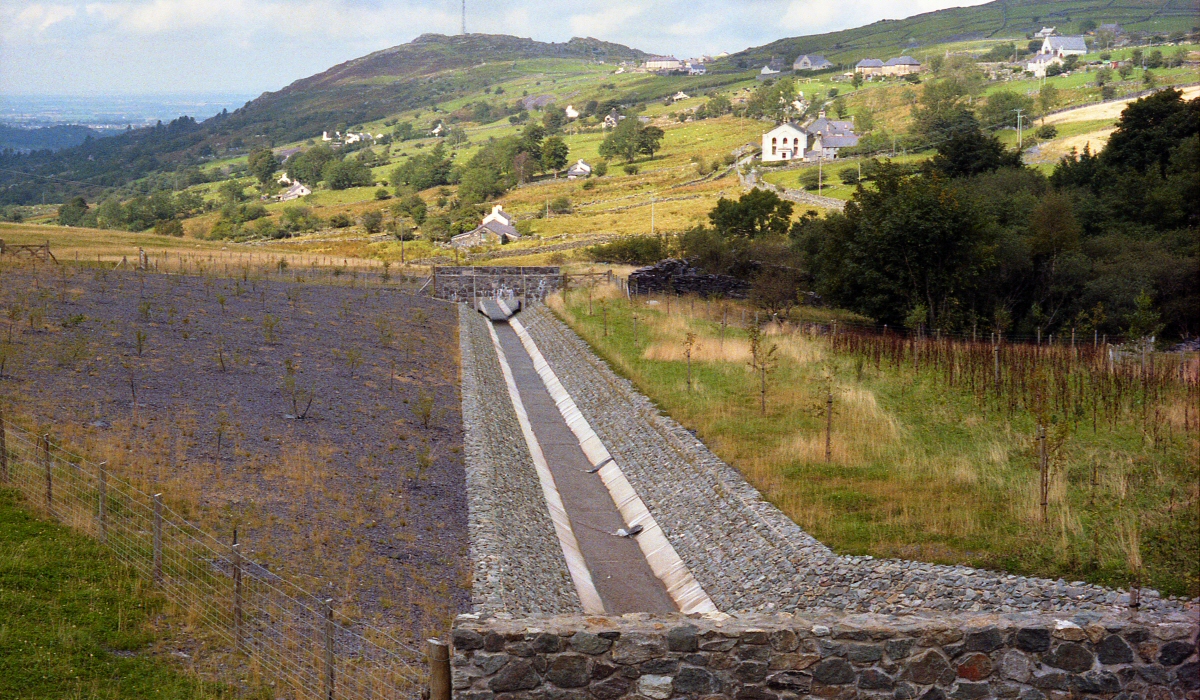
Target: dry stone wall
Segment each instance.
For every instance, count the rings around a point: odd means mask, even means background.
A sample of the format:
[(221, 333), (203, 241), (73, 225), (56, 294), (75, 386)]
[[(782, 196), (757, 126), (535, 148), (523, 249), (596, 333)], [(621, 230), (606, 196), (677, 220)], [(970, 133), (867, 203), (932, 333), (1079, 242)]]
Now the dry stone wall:
[(782, 614), (708, 617), (629, 615), (620, 618), (567, 617), (506, 621), (460, 616), (453, 632), (452, 683), (458, 700), (591, 700), (701, 698), (708, 700), (797, 700), (804, 698), (926, 700), (1006, 698), (1021, 700), (1064, 700), (1084, 697), (1129, 700), (1193, 700), (1200, 696), (1200, 665), (1197, 661), (1196, 619), (1177, 612), (1143, 619), (1087, 613), (1069, 616), (1028, 613), (1004, 615), (968, 613), (931, 616), (819, 616)]
[(510, 293), (516, 298), (542, 299), (546, 295), (560, 288), (562, 283), (561, 268), (552, 266), (535, 267), (459, 266), (455, 267), (434, 267), (431, 272), (430, 293), (437, 298), (458, 301), (467, 301), (475, 297), (494, 297), (498, 294)]

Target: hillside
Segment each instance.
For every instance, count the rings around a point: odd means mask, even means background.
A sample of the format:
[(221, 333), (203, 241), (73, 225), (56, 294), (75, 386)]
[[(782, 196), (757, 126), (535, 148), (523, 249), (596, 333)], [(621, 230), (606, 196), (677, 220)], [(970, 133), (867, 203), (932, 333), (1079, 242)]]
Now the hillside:
[(321, 133), (379, 119), (408, 109), (427, 108), (467, 95), (479, 93), (487, 86), (528, 73), (520, 61), (548, 60), (574, 64), (637, 59), (646, 55), (643, 51), (586, 37), (555, 44), (504, 35), (471, 34), (463, 36), (423, 35), (410, 43), (386, 49), (336, 66), (324, 72), (292, 83), (279, 91), (265, 93), (232, 113), (223, 113), (200, 123), (186, 117), (156, 128), (141, 129), (109, 139), (98, 140), (54, 153), (29, 156), (0, 155), (0, 202), (27, 203), (43, 197), (59, 201), (68, 193), (93, 195), (103, 188), (120, 186), (154, 172), (201, 164), (215, 155), (238, 152), (257, 145), (273, 145), (305, 139)]
[(979, 6), (952, 8), (917, 15), (901, 20), (883, 20), (861, 27), (824, 34), (786, 38), (733, 54), (714, 66), (714, 70), (735, 71), (760, 66), (774, 58), (789, 63), (798, 55), (806, 53), (822, 54), (834, 62), (851, 63), (867, 56), (885, 58), (905, 52), (919, 54), (933, 45), (984, 39), (1020, 39), (1044, 26), (1058, 26), (1061, 31), (1073, 31), (1080, 21), (1092, 20), (1098, 23), (1119, 23), (1126, 31), (1168, 34), (1174, 31), (1188, 31), (1199, 23), (1195, 3), (1190, 0), (997, 0)]
[(47, 149), (56, 150), (76, 146), (91, 138), (101, 138), (107, 134), (81, 125), (60, 125), (30, 129), (0, 125), (0, 151), (11, 149), (18, 151), (27, 151)]

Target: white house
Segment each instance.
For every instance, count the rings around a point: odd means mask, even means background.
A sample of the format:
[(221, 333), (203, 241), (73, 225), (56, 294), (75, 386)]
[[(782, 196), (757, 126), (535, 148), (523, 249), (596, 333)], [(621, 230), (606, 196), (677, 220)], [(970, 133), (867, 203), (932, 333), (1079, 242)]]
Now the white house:
[(774, 162), (794, 160), (803, 158), (808, 146), (808, 135), (803, 128), (794, 123), (788, 122), (778, 126), (763, 135), (762, 153), (761, 158), (762, 162)]
[(327, 142), (332, 141), (333, 139), (334, 138), (329, 136), (327, 131), (323, 131), (322, 134), (322, 141)]
[(762, 81), (772, 78), (780, 73), (782, 71), (774, 69), (769, 65), (765, 65), (761, 70), (757, 77), (757, 80)]
[(512, 227), (514, 221), (513, 217), (503, 211), (502, 205), (497, 204), (493, 206), (492, 211), (482, 219), (481, 225), (493, 222), (498, 222)]
[(684, 63), (680, 60), (672, 56), (651, 56), (644, 62), (644, 68), (649, 71), (663, 71), (667, 72), (680, 70), (684, 67)]
[(608, 115), (606, 115), (603, 121), (603, 129), (615, 129), (621, 120), (625, 119), (625, 117), (617, 112), (616, 109), (612, 109)]
[(579, 118), (580, 112), (573, 107), (574, 106), (569, 104), (564, 110), (565, 115), (568, 120), (574, 120)]
[(567, 179), (570, 180), (581, 178), (586, 178), (590, 176), (593, 168), (582, 159), (579, 159), (576, 164), (571, 165), (567, 171)]
[(1046, 78), (1048, 68), (1052, 65), (1063, 65), (1063, 59), (1054, 54), (1045, 53), (1036, 55), (1029, 60), (1026, 65), (1026, 70), (1033, 74), (1037, 78)]
[[(452, 247), (459, 248), (467, 248), (492, 243), (504, 244), (520, 239), (522, 235), (509, 223), (505, 223), (498, 219), (492, 219), (490, 214), (479, 226), (471, 231), (462, 233), (452, 237), (450, 242)], [(499, 207), (497, 206), (493, 211), (493, 216)]]
[(1034, 34), (1034, 38), (1045, 38), (1056, 34), (1056, 27), (1047, 27), (1043, 26), (1038, 32)]
[(1052, 54), (1062, 58), (1072, 55), (1081, 56), (1086, 54), (1088, 50), (1084, 36), (1048, 36), (1043, 39), (1043, 44), (1039, 54)]
[(311, 189), (301, 183), (297, 182), (279, 195), (279, 201), (291, 201), (312, 194)]
[(824, 57), (819, 55), (809, 55), (805, 54), (797, 57), (793, 64), (793, 71), (817, 71), (832, 68), (833, 64)]
[(706, 67), (703, 63), (697, 62), (687, 62), (686, 69), (689, 76), (706, 75)]
[(682, 91), (679, 91), (670, 98), (672, 102), (675, 102), (683, 100), (689, 99), (689, 95), (688, 95)]

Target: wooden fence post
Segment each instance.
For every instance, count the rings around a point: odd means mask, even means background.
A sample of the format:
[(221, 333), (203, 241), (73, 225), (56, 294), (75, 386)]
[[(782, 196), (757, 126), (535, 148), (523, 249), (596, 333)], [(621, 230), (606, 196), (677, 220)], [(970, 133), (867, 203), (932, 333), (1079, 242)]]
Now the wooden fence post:
[(6, 429), (4, 421), (3, 408), (4, 407), (0, 406), (0, 483), (6, 484), (9, 482), (8, 461), (8, 456), (6, 444)]
[(234, 649), (236, 653), (241, 650), (241, 633), (243, 617), (242, 606), (242, 564), (239, 544), (235, 541), (232, 548), (233, 580), (234, 584), (233, 599)]
[(106, 468), (107, 462), (101, 462), (98, 466), (99, 496), (98, 514), (100, 533), (100, 540), (103, 545), (107, 540), (107, 472)]
[(832, 425), (833, 403), (832, 390), (830, 389), (827, 395), (827, 400), (826, 407), (827, 417), (825, 453), (825, 463), (831, 462), (831, 431)]
[(52, 470), (50, 458), (49, 443), (49, 435), (43, 435), (40, 440), (45, 476), (45, 498), (47, 511), (53, 514), (52, 501), (53, 496), (52, 489)]
[(335, 677), (334, 662), (334, 625), (332, 605), (332, 599), (325, 599), (324, 604), (325, 619), (324, 624), (324, 676), (325, 695), (328, 700), (334, 700)]
[(428, 661), (430, 669), (430, 693), (429, 700), (451, 700), (451, 681), (449, 648), (446, 643), (436, 639), (427, 639), (427, 646)]
[(161, 585), (162, 581), (162, 493), (153, 494), (153, 579), (155, 583)]
[(1044, 524), (1048, 522), (1048, 491), (1049, 487), (1048, 476), (1048, 457), (1046, 449), (1046, 438), (1044, 426), (1039, 424), (1037, 428), (1037, 437), (1039, 445), (1040, 494), (1040, 505), (1042, 521)]

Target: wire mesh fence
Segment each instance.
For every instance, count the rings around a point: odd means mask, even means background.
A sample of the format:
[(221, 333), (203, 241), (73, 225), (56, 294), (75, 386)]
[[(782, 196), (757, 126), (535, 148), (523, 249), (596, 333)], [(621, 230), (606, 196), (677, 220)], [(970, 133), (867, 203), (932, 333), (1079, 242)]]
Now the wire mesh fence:
[(350, 700), (417, 697), (428, 679), (423, 654), (411, 645), (400, 642), (385, 631), (339, 614), (332, 604), (243, 557), (237, 544), (223, 543), (179, 515), (165, 503), (161, 494), (148, 494), (109, 472), (105, 463), (92, 463), (59, 447), (48, 435), (33, 434), (0, 416), (0, 486), (20, 490), (30, 508), (101, 541), (123, 562), (153, 582), (180, 611), (189, 628), (202, 629), (208, 646), (235, 683), (266, 690), (275, 698)]

